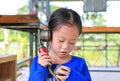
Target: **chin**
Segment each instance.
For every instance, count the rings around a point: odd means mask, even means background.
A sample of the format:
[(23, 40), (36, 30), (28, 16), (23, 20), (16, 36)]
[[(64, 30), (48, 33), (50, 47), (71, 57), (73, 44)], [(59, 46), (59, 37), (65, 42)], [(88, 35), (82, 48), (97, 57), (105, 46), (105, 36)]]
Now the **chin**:
[(69, 54), (62, 53), (58, 55), (60, 56), (58, 57), (67, 57), (68, 55)]

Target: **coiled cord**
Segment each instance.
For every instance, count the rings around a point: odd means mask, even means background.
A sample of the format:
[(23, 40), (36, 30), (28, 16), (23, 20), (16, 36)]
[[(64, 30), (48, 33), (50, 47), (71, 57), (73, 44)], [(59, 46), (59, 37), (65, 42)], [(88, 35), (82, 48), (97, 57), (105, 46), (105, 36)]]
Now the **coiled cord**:
[(54, 72), (52, 71), (51, 66), (48, 66), (48, 69), (51, 74), (57, 81), (62, 81), (54, 76), (56, 76)]

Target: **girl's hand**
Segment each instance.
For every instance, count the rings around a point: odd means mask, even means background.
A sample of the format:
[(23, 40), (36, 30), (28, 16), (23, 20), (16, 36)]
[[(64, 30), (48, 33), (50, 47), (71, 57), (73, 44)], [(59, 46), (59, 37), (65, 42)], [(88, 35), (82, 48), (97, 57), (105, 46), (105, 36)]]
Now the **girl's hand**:
[(40, 53), (38, 57), (38, 63), (43, 66), (45, 66), (50, 65), (51, 67), (51, 61), (52, 63), (50, 56), (46, 53)]
[(69, 76), (70, 72), (70, 68), (66, 66), (58, 66), (60, 67), (56, 68), (55, 72), (56, 76), (56, 78), (60, 79), (61, 81), (65, 81)]

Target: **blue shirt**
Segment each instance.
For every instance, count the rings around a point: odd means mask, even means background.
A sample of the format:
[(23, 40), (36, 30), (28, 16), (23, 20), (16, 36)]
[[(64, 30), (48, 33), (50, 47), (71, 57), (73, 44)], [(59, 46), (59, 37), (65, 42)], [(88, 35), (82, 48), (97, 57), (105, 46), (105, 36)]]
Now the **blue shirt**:
[[(92, 81), (91, 78), (88, 68), (84, 59), (79, 57), (73, 56), (72, 55), (72, 59), (66, 63), (62, 64), (63, 65), (68, 67), (72, 69), (71, 70), (69, 77), (65, 80), (68, 81)], [(52, 79), (48, 81), (55, 81), (55, 79), (51, 75), (48, 70), (47, 67), (42, 66), (39, 64), (38, 63), (38, 56), (36, 56), (33, 60), (31, 67), (29, 79), (29, 81), (46, 81), (47, 78)], [(54, 70), (57, 65), (58, 64), (52, 64), (52, 69)]]

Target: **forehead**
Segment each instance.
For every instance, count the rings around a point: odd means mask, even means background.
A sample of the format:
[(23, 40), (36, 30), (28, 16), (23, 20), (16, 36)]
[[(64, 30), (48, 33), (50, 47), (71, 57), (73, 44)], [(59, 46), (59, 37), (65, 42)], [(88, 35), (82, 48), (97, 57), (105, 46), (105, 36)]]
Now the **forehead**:
[(53, 33), (54, 35), (54, 33), (58, 35), (60, 35), (65, 37), (69, 36), (67, 37), (75, 38), (79, 36), (79, 32), (77, 27), (75, 26), (77, 25), (62, 25), (56, 29)]
[(70, 24), (65, 24), (58, 26), (56, 30), (59, 31), (78, 31), (78, 29), (76, 25)]

